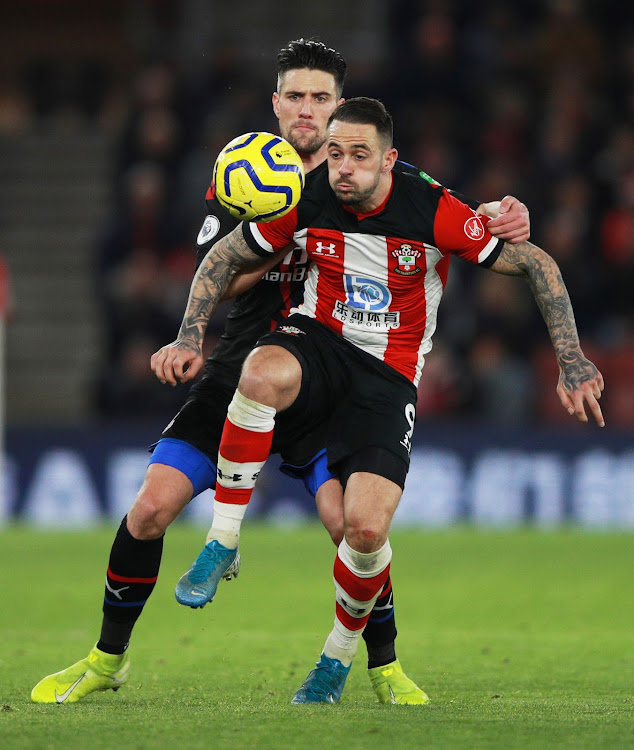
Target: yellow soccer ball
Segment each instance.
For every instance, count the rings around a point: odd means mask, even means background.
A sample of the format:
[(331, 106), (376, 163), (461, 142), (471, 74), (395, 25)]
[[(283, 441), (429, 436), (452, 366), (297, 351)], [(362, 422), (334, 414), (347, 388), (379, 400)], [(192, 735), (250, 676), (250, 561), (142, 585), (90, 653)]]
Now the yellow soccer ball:
[(296, 150), (284, 138), (265, 132), (252, 132), (240, 136), (227, 143), (218, 156), (212, 173), (216, 199), (235, 217), (245, 221), (266, 222), (281, 217), (293, 209), (299, 203), (305, 180), (303, 164)]

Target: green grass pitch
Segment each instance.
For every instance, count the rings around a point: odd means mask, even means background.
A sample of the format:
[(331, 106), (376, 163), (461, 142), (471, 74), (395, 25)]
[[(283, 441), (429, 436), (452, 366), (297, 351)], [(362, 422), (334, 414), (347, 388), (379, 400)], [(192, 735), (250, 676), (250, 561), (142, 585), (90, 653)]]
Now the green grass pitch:
[(76, 705), (44, 706), (29, 703), (30, 689), (39, 679), (84, 657), (98, 636), (103, 579), (114, 528), (77, 532), (41, 532), (13, 527), (0, 531), (2, 594), (0, 601), (0, 746), (6, 750), (43, 749), (246, 748), (296, 749), (417, 748), (634, 748), (634, 535), (565, 531), (481, 531), (465, 528), (431, 532), (396, 529), (391, 536), (399, 655), (405, 669), (429, 694), (433, 703), (424, 707), (381, 706), (375, 701), (366, 672), (365, 647), (361, 645), (340, 704), (333, 706), (291, 706), (290, 699), (318, 657), (334, 616), (332, 569), (334, 549), (323, 530), (314, 525), (285, 530), (247, 522), (242, 535), (243, 566), (238, 580), (221, 583), (215, 603), (196, 611), (177, 606), (172, 587), (202, 547), (205, 531), (177, 524), (168, 532), (159, 583), (133, 635), (131, 680), (118, 692), (95, 693)]

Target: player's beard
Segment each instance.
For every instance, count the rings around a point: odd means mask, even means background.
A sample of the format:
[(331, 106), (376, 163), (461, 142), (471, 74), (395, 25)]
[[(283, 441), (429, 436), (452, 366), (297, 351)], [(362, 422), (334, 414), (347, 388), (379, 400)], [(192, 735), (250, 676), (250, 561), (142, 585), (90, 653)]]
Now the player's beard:
[(309, 132), (298, 133), (296, 130), (298, 123), (294, 123), (286, 133), (282, 133), (283, 137), (292, 145), (299, 154), (311, 155), (316, 153), (323, 145), (325, 141), (325, 133), (320, 133), (318, 129), (314, 129)]
[[(380, 181), (380, 174), (378, 174), (374, 183), (366, 188), (362, 190), (353, 182), (344, 178), (338, 179), (332, 187), (340, 203), (348, 206), (358, 212), (362, 212), (374, 193)], [(342, 183), (351, 186), (353, 189), (342, 193), (337, 187)]]

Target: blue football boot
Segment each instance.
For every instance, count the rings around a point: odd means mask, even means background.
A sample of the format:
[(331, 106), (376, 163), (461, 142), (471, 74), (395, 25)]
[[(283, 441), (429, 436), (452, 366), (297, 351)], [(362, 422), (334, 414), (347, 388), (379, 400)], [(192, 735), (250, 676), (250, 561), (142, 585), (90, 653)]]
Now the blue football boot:
[(320, 659), (303, 684), (296, 693), (290, 703), (294, 704), (315, 703), (337, 703), (341, 696), (350, 668), (343, 665), (339, 660), (330, 658), (322, 653)]
[(238, 576), (240, 563), (240, 555), (238, 549), (228, 549), (215, 539), (206, 545), (193, 564), (189, 571), (181, 577), (175, 588), (175, 597), (180, 604), (194, 608), (201, 608), (214, 599), (220, 579), (230, 580)]

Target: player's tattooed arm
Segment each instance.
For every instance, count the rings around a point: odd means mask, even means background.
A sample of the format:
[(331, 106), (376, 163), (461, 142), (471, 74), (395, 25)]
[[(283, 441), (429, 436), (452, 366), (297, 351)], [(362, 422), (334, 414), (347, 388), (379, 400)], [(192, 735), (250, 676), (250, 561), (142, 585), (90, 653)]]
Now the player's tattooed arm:
[(204, 363), (202, 348), (205, 332), (212, 313), (225, 294), (232, 280), (240, 270), (250, 268), (261, 263), (263, 259), (251, 250), (246, 243), (240, 225), (230, 233), (213, 245), (201, 263), (192, 282), (187, 305), (177, 339), (154, 354), (151, 359), (151, 367), (156, 376), (161, 382), (173, 385), (190, 380), (198, 374)]
[(234, 277), (239, 271), (262, 263), (262, 258), (251, 250), (246, 243), (240, 226), (213, 245), (201, 263), (192, 283), (187, 306), (177, 338), (185, 345), (189, 344), (194, 347), (199, 347), (202, 343), (209, 320), (218, 303), (222, 300)]
[(244, 293), (253, 287), (257, 283), (272, 269), (281, 261), (278, 253), (269, 258), (262, 260), (252, 271), (250, 266), (248, 269), (239, 271), (233, 278), (221, 300), (222, 301), (232, 298)]
[(505, 243), (500, 254), (491, 267), (493, 271), (506, 275), (521, 276), (526, 280), (536, 300), (551, 337), (560, 371), (557, 393), (564, 407), (571, 415), (575, 414), (580, 421), (588, 422), (585, 407), (586, 402), (598, 425), (604, 426), (604, 421), (598, 401), (604, 388), (603, 377), (594, 364), (584, 356), (580, 344), (571, 302), (559, 269), (554, 259), (541, 249), (528, 241), (515, 244)]

